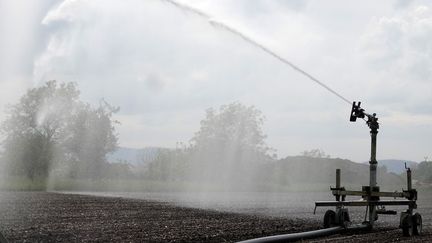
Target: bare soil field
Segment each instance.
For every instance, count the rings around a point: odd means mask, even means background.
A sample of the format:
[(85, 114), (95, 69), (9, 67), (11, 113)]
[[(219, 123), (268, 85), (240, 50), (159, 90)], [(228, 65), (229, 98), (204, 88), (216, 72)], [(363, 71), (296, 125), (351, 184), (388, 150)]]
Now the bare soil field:
[[(9, 242), (233, 242), (258, 237), (311, 230), (320, 228), (321, 222), (313, 219), (307, 219), (258, 216), (176, 206), (171, 203), (115, 197), (98, 197), (94, 196), (40, 192), (0, 192), (0, 230)], [(382, 226), (367, 234), (345, 234), (312, 240), (312, 242), (432, 242), (432, 232), (429, 226), (425, 227), (423, 236), (410, 238), (402, 237), (401, 231), (395, 226)]]

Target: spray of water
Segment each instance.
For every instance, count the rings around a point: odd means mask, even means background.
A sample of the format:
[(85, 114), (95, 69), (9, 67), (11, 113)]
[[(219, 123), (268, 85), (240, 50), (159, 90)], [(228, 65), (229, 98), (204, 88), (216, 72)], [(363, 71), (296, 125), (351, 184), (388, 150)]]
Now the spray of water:
[(195, 14), (205, 19), (213, 26), (222, 29), (231, 33), (243, 39), (243, 40), (270, 55), (296, 71), (305, 76), (320, 86), (333, 94), (345, 102), (351, 105), (351, 101), (346, 98), (331, 88), (327, 85), (299, 67), (278, 54), (271, 50), (267, 47), (248, 36), (236, 29), (226, 24), (221, 22), (214, 19), (208, 14), (202, 11), (174, 0), (162, 0), (186, 12), (190, 12)]

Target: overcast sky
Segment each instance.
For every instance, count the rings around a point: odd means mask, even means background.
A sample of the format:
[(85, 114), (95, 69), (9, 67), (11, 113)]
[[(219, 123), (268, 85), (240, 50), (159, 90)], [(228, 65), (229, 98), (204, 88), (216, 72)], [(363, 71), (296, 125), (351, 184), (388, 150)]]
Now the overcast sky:
[[(369, 160), (369, 131), (363, 121), (349, 123), (350, 105), (267, 54), (233, 34), (212, 26), (206, 19), (161, 0), (39, 0), (0, 0), (0, 107), (16, 102), (26, 89), (40, 85), (49, 80), (78, 82), (84, 101), (97, 104), (101, 98), (122, 108), (117, 117), (121, 124), (118, 128), (121, 146), (134, 147), (157, 146), (174, 147), (177, 141), (187, 142), (198, 129), (207, 109), (236, 101), (255, 106), (267, 117), (264, 130), (268, 136), (267, 143), (278, 151), (279, 157), (299, 154), (305, 150), (320, 148), (333, 157), (339, 157), (361, 162)], [(398, 158), (420, 161), (432, 152), (432, 3), (428, 1), (362, 1), (330, 0), (326, 1), (274, 0), (182, 0), (181, 2), (200, 10), (213, 18), (237, 29), (307, 71), (350, 100), (361, 101), (367, 112), (377, 112), (381, 125), (378, 140), (378, 159)]]

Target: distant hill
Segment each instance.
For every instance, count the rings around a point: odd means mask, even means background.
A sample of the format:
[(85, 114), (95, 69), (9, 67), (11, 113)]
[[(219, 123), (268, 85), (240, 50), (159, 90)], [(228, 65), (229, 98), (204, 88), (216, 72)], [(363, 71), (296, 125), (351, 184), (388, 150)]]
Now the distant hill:
[(117, 150), (107, 156), (108, 161), (112, 163), (117, 162), (125, 162), (132, 165), (143, 165), (155, 158), (160, 148), (156, 147), (149, 147), (140, 149), (121, 147), (120, 146)]
[[(302, 156), (292, 156), (278, 161), (272, 165), (273, 176), (286, 178), (288, 184), (317, 183), (323, 183), (334, 186), (335, 182), (335, 171), (337, 168), (341, 169), (341, 177), (342, 185), (367, 185), (369, 182), (369, 165), (366, 164), (356, 163), (349, 160), (336, 158), (314, 158)], [(395, 174), (386, 172), (378, 168), (378, 185), (403, 185), (405, 182), (403, 177)]]
[[(385, 160), (379, 160), (378, 162), (378, 166), (386, 166), (388, 172), (392, 172), (398, 174), (404, 173), (405, 171), (405, 163), (407, 163), (407, 166), (411, 168), (412, 169), (416, 169), (418, 165), (418, 163), (414, 161), (403, 160), (391, 159), (387, 159)], [(365, 164), (368, 164), (370, 162), (365, 162)]]
[[(290, 156), (279, 160), (261, 164), (259, 169), (256, 172), (256, 181), (264, 183), (274, 183), (284, 185), (318, 184), (326, 187), (335, 185), (335, 171), (337, 168), (341, 169), (341, 180), (343, 186), (356, 186), (368, 185), (369, 181), (369, 165), (366, 163), (356, 163), (349, 160), (337, 158), (316, 158), (304, 156)], [(157, 156), (159, 151), (164, 148), (151, 147), (139, 149), (121, 147), (107, 157), (109, 162), (125, 162), (134, 166), (146, 166)], [(385, 165), (388, 170), (378, 169), (378, 184), (381, 186), (394, 186), (398, 188), (406, 184), (404, 175), (400, 175), (404, 170), (404, 161), (400, 160), (380, 160), (379, 166)], [(409, 166), (413, 169), (417, 168), (417, 163), (412, 161), (407, 161)]]

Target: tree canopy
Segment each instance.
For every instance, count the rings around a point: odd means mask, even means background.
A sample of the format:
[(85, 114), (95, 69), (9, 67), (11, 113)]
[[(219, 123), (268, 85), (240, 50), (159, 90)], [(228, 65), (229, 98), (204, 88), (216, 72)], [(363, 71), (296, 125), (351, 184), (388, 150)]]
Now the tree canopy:
[(326, 154), (323, 150), (319, 149), (312, 149), (308, 151), (307, 150), (301, 153), (302, 156), (313, 158), (330, 158), (330, 155)]
[(427, 183), (432, 183), (432, 162), (424, 161), (422, 162), (421, 162), (413, 172), (413, 174), (414, 178), (422, 182)]
[(88, 104), (80, 100), (80, 93), (75, 83), (59, 83), (55, 81), (50, 81), (41, 86), (30, 89), (21, 98), (17, 104), (9, 106), (6, 112), (7, 116), (0, 126), (0, 131), (4, 137), (2, 159), (7, 166), (11, 174), (27, 176), (32, 179), (36, 177), (41, 178), (46, 178), (51, 168), (67, 163), (73, 163), (103, 164), (107, 153), (114, 150), (117, 145), (117, 137), (114, 126), (115, 122), (112, 118), (112, 114), (118, 110), (105, 102), (95, 109)]
[(222, 105), (218, 111), (212, 108), (207, 109), (205, 118), (200, 123), (200, 129), (191, 140), (194, 148), (200, 150), (214, 148), (225, 150), (231, 149), (242, 152), (248, 151), (262, 155), (267, 155), (272, 149), (266, 145), (265, 141), (266, 135), (263, 133), (262, 128), (265, 118), (259, 110), (253, 106), (246, 106), (240, 103), (235, 102), (227, 105)]
[(206, 111), (206, 117), (202, 120), (200, 129), (191, 140), (192, 147), (190, 148), (192, 165), (191, 167), (191, 180), (205, 180), (214, 182), (221, 186), (227, 185), (225, 189), (229, 189), (232, 185), (249, 185), (255, 176), (256, 168), (262, 164), (272, 159), (270, 155), (272, 149), (266, 145), (265, 140), (266, 136), (262, 129), (264, 121), (264, 117), (260, 111), (253, 106), (246, 106), (237, 102), (222, 106), (217, 110), (211, 108)]

